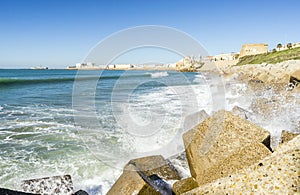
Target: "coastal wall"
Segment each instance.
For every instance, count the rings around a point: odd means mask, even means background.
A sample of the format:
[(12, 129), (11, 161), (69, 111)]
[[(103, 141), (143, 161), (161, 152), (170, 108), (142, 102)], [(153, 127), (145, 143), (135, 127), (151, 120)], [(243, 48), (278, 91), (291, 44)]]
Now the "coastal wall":
[(261, 43), (263, 44), (244, 44), (243, 43), (242, 48), (240, 52), (239, 58), (243, 57), (244, 56), (250, 55), (254, 55), (266, 53), (268, 52), (268, 44), (267, 44)]
[(290, 77), (295, 71), (299, 70), (300, 64), (300, 60), (290, 60), (288, 61), (287, 61), (275, 64), (250, 64), (242, 66), (234, 66), (230, 67), (230, 65), (227, 69), (223, 69), (224, 76), (227, 77), (231, 75), (231, 77), (237, 77), (242, 81), (248, 82), (249, 81), (257, 81), (265, 83), (283, 83), (287, 85), (288, 85), (290, 81)]

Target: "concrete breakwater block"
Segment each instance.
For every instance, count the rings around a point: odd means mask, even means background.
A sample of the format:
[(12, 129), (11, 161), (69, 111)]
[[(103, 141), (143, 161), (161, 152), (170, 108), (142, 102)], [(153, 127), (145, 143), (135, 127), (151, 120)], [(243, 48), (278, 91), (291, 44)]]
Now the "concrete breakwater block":
[(283, 130), (281, 134), (281, 143), (284, 143), (289, 141), (298, 136), (300, 134), (290, 132)]
[(293, 86), (297, 86), (300, 82), (300, 69), (297, 70), (292, 73), (291, 73), (289, 82), (293, 84), (295, 85)]
[(243, 168), (251, 165), (256, 163), (260, 160), (270, 155), (271, 151), (261, 143), (255, 142), (254, 143), (241, 148), (236, 150), (236, 151), (229, 156), (224, 158), (218, 163), (212, 166), (205, 172), (205, 177), (204, 175), (201, 179), (201, 183), (208, 183), (217, 179), (228, 176), (235, 173), (239, 170)]
[(76, 192), (75, 191), (74, 195), (90, 195), (88, 193), (82, 190), (80, 190)]
[(73, 184), (70, 175), (65, 175), (63, 176), (59, 176), (47, 177), (43, 178), (26, 180), (22, 181), (21, 186), (24, 192), (32, 193), (37, 194), (50, 195), (54, 194), (59, 195), (66, 195), (70, 194), (71, 195), (73, 192)]
[(265, 130), (246, 120), (234, 115), (228, 111), (221, 110), (205, 120), (197, 126), (184, 134), (183, 137), (187, 157), (192, 177), (195, 178), (200, 185), (211, 182), (216, 179), (235, 173), (239, 169), (249, 166), (262, 159), (271, 153), (270, 142), (270, 133)]
[(199, 187), (198, 183), (196, 182), (194, 178), (190, 177), (188, 178), (186, 178), (178, 181), (173, 184), (173, 190), (176, 195), (179, 195), (186, 192), (196, 188)]
[(118, 179), (112, 187), (107, 194), (108, 195), (121, 194), (119, 195), (136, 194), (167, 194), (165, 195), (173, 193), (170, 185), (165, 182), (165, 180), (179, 180), (180, 178), (177, 172), (171, 164), (161, 156), (151, 156), (147, 157), (131, 160), (124, 168), (122, 175)]
[(17, 191), (7, 189), (1, 188), (0, 189), (0, 195), (35, 195), (37, 194), (28, 193)]
[(185, 193), (185, 195), (198, 194), (246, 194), (300, 194), (300, 135), (291, 140), (281, 145), (269, 156), (255, 164), (241, 170), (237, 173), (217, 180), (211, 183), (206, 184)]
[(143, 158), (134, 159), (130, 160), (124, 168), (124, 170), (126, 170), (128, 166), (133, 164), (139, 171), (148, 176), (156, 174), (157, 175), (163, 179), (168, 180), (179, 180), (181, 179), (176, 169), (171, 163), (170, 161), (166, 160), (163, 156), (159, 155), (154, 155), (156, 156), (141, 157)]
[(108, 192), (107, 195), (113, 195), (118, 194), (122, 195), (133, 194), (155, 194), (159, 195), (159, 193), (146, 182), (140, 175), (136, 170), (136, 169), (133, 165), (129, 165), (128, 167), (127, 165), (127, 170), (124, 170), (122, 174)]

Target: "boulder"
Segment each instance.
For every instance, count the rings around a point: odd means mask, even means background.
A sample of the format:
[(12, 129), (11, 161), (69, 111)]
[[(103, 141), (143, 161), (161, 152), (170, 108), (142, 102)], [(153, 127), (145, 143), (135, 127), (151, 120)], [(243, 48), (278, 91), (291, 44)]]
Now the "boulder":
[(112, 187), (107, 194), (109, 195), (120, 194), (168, 194), (172, 193), (171, 185), (170, 187), (164, 180), (179, 180), (181, 179), (173, 165), (169, 161), (164, 159), (162, 156), (158, 155), (159, 156), (152, 156), (135, 159), (132, 160), (125, 166), (122, 174)]
[(186, 178), (178, 181), (173, 184), (173, 190), (176, 195), (179, 195), (186, 192), (196, 188), (199, 187), (198, 183), (196, 182), (194, 178), (190, 177), (188, 178)]
[(186, 178), (191, 176), (190, 173), (189, 167), (185, 151), (182, 152), (175, 155), (168, 158), (168, 159), (175, 167), (178, 172), (179, 176), (182, 178)]
[(82, 190), (80, 190), (76, 192), (75, 191), (74, 195), (90, 195), (88, 193)]
[(161, 178), (155, 174), (148, 177), (148, 182), (155, 190), (161, 194), (169, 195), (173, 194), (172, 188), (171, 185), (170, 185), (165, 181)]
[(285, 74), (281, 76), (277, 79), (277, 83), (282, 83), (286, 84), (289, 83), (290, 77), (288, 74)]
[(292, 89), (293, 94), (294, 93), (296, 93), (300, 94), (300, 85), (298, 85)]
[(241, 170), (237, 173), (217, 180), (211, 183), (203, 185), (197, 188), (187, 192), (183, 195), (194, 194), (204, 194), (208, 195), (221, 194), (245, 194), (249, 193), (256, 194), (300, 194), (300, 171), (299, 167), (300, 163), (300, 136), (297, 136), (296, 138), (279, 146), (276, 151), (269, 156), (255, 164)]
[(158, 193), (150, 184), (146, 182), (140, 174), (136, 171), (136, 167), (133, 165), (128, 165), (126, 170), (124, 170), (122, 174), (107, 193), (107, 195), (116, 195), (114, 194), (125, 195), (132, 194), (139, 195), (137, 194), (159, 195), (159, 191)]
[[(246, 120), (234, 115), (226, 111), (222, 110), (217, 112), (212, 116), (208, 118), (191, 130), (185, 133), (183, 137), (187, 157), (192, 177), (194, 177), (199, 184), (210, 182), (217, 178), (211, 175), (217, 175), (221, 176), (223, 171), (227, 175), (236, 172), (237, 170), (250, 165), (266, 156), (269, 152), (266, 151), (260, 143), (261, 143), (271, 151), (270, 142), (270, 133), (265, 130)], [(249, 156), (245, 157), (245, 153), (249, 153)], [(259, 154), (256, 153), (259, 148)], [(221, 168), (215, 168), (219, 166)]]
[(258, 80), (263, 82), (264, 83), (270, 83), (274, 82), (274, 76), (269, 73), (270, 72), (262, 71), (264, 72), (259, 72), (258, 74), (254, 76), (254, 80)]
[(281, 136), (281, 143), (283, 143), (287, 142), (291, 140), (300, 134), (290, 132), (283, 130)]
[(300, 84), (300, 69), (297, 70), (292, 73), (291, 73), (290, 77), (290, 81), (291, 83), (295, 83), (297, 85), (299, 82)]
[(22, 181), (21, 186), (24, 192), (39, 194), (54, 194), (58, 195), (61, 194), (63, 195), (68, 194), (72, 194), (73, 192), (73, 186), (72, 182), (71, 177), (70, 175), (65, 175), (63, 176), (56, 176), (43, 178), (26, 180)]
[(154, 155), (156, 156), (141, 157), (143, 158), (134, 159), (130, 160), (124, 168), (125, 171), (129, 165), (134, 165), (137, 169), (138, 170), (147, 176), (153, 175), (155, 174), (162, 178), (162, 179), (169, 180), (179, 180), (181, 179), (176, 169), (171, 163), (170, 161), (163, 158), (163, 156), (159, 155)]
[(35, 195), (37, 194), (28, 193), (17, 191), (7, 189), (1, 188), (0, 189), (0, 194), (3, 195)]
[(299, 93), (300, 91), (300, 87), (299, 82), (300, 84), (300, 69), (297, 70), (290, 74), (289, 81), (289, 86), (292, 91), (293, 89), (293, 92), (295, 92)]

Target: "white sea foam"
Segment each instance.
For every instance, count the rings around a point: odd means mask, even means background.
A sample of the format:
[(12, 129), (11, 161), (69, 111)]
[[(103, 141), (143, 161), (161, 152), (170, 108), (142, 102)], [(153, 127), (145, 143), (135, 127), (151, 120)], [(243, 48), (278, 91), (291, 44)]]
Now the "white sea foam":
[(206, 83), (206, 79), (204, 75), (202, 74), (198, 74), (196, 75), (195, 76), (195, 80), (194, 78), (193, 83)]
[(83, 189), (92, 195), (104, 195), (109, 191), (111, 187), (115, 182), (120, 175), (122, 174), (122, 170), (112, 168), (108, 168), (104, 171), (100, 171), (98, 175), (93, 177), (88, 178), (90, 179), (79, 180), (75, 180), (74, 183), (75, 187), (75, 191), (81, 189)]
[(186, 159), (177, 159), (175, 158), (170, 160), (178, 172), (181, 177), (182, 178), (186, 178), (191, 177), (191, 176), (188, 164)]
[[(148, 124), (157, 117), (163, 118), (162, 123), (157, 128), (153, 126), (149, 130), (153, 135), (143, 138), (139, 137), (139, 138), (130, 139), (131, 143), (138, 152), (149, 152), (158, 149), (167, 144), (172, 140), (181, 126), (184, 118), (184, 114), (187, 115), (203, 109), (209, 111), (211, 104), (210, 95), (204, 85), (199, 86), (188, 87), (184, 86), (176, 86), (166, 87), (150, 92), (152, 93), (139, 94), (133, 97), (130, 106), (129, 113), (124, 112), (124, 116), (119, 119), (124, 120), (125, 123), (131, 120), (141, 125), (144, 131), (144, 125)], [(126, 116), (132, 117), (129, 120)], [(123, 121), (116, 121), (121, 124)], [(124, 107), (120, 110), (126, 110)], [(133, 127), (128, 129), (134, 129)]]
[[(279, 143), (282, 129), (283, 130), (300, 133), (299, 121), (300, 115), (300, 106), (296, 101), (297, 97), (292, 98), (295, 100), (288, 100), (284, 94), (278, 92), (271, 88), (262, 92), (251, 91), (246, 84), (242, 83), (227, 83), (226, 88), (226, 110), (231, 111), (234, 106), (238, 106), (242, 108), (251, 112), (252, 114), (248, 116), (250, 121), (267, 130), (270, 132), (272, 138), (272, 142), (271, 144), (273, 148)], [(270, 101), (275, 103), (271, 103), (262, 109), (267, 109), (267, 107), (273, 107), (268, 109), (270, 109), (270, 113), (266, 114), (260, 113), (257, 110), (255, 114), (252, 111), (252, 105), (261, 100), (266, 102)]]
[(156, 72), (154, 73), (150, 73), (152, 79), (153, 78), (157, 78), (169, 76), (168, 72)]

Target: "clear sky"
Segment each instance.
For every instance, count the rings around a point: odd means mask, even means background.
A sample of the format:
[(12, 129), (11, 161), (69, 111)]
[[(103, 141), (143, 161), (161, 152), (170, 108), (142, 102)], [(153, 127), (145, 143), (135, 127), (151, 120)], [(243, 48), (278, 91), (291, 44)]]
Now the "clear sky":
[(175, 28), (188, 33), (204, 45), (210, 54), (215, 54), (239, 51), (242, 43), (268, 43), (271, 50), (279, 43), (300, 42), (300, 0), (255, 0), (249, 1), (237, 0), (174, 0), (170, 1), (164, 0), (89, 0), (0, 0), (0, 68), (13, 68), (43, 65), (53, 68), (63, 68), (81, 61), (92, 47), (109, 35), (123, 29), (140, 25), (163, 25)]

